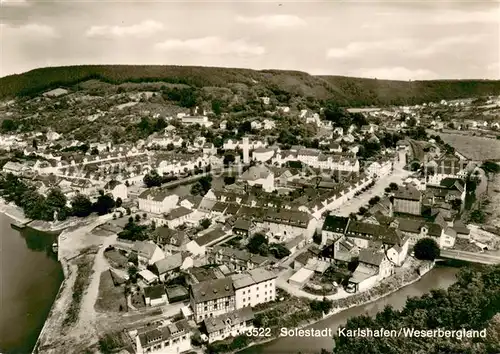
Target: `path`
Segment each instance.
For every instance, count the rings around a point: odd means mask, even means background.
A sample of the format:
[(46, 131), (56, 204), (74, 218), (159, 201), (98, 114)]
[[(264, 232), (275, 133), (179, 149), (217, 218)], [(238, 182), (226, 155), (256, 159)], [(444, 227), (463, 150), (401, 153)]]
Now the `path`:
[(114, 235), (106, 238), (95, 257), (95, 258), (89, 285), (82, 299), (78, 322), (71, 334), (81, 340), (85, 338), (93, 339), (92, 338), (98, 339), (98, 335), (96, 325), (97, 314), (94, 307), (98, 297), (100, 280), (101, 273), (109, 269), (110, 267), (104, 256), (105, 249), (116, 241), (118, 235)]

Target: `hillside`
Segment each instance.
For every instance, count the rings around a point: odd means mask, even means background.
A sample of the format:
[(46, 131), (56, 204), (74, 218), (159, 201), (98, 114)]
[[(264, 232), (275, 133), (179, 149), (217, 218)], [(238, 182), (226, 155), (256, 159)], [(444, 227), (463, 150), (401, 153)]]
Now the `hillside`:
[(37, 69), (21, 74), (0, 78), (0, 98), (9, 98), (17, 96), (31, 96), (56, 87), (66, 87), (70, 88), (79, 83), (93, 79), (112, 84), (151, 82), (162, 82), (176, 84), (185, 84), (195, 87), (217, 87), (226, 88), (238, 84), (246, 86), (257, 95), (280, 95), (309, 97), (318, 100), (332, 99), (345, 106), (356, 106), (402, 104), (413, 104), (431, 101), (489, 95), (500, 95), (500, 81), (463, 80), (451, 81), (416, 81), (408, 82), (344, 77), (340, 76), (313, 76), (303, 72), (293, 71), (267, 70), (260, 71), (245, 69), (206, 67), (174, 66), (91, 65), (83, 66), (54, 67)]

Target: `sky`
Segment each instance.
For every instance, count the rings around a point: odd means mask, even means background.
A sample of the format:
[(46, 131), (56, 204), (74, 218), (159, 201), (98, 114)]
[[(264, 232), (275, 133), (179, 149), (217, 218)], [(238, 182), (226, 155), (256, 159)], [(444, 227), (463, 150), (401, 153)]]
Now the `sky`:
[(16, 0), (0, 0), (0, 77), (41, 67), (86, 64), (131, 64), (186, 65), (295, 70), (303, 71), (316, 75), (338, 75), (386, 79), (415, 80), (440, 79), (500, 79), (500, 2), (488, 0), (469, 2), (460, 1), (424, 0), (413, 2), (400, 0), (376, 1), (333, 0), (323, 1), (240, 1), (148, 1), (64, 0), (54, 1)]

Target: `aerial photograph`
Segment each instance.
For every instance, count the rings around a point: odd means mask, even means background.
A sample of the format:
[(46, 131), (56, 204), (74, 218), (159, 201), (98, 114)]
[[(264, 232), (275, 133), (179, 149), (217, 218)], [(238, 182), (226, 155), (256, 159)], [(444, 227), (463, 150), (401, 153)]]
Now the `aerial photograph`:
[(210, 0), (0, 0), (0, 354), (500, 354), (500, 2), (448, 0), (317, 0)]

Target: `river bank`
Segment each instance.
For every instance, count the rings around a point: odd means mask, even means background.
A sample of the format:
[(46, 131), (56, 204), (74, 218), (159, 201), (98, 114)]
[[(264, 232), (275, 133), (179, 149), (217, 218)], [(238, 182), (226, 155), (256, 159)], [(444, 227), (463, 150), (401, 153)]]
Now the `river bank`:
[[(401, 274), (394, 279), (388, 279), (377, 286), (373, 288), (346, 298), (334, 301), (332, 310), (321, 318), (304, 322), (296, 328), (301, 329), (315, 325), (320, 325), (334, 316), (346, 312), (351, 309), (358, 308), (374, 303), (392, 295), (412, 285), (417, 283), (425, 276), (435, 268), (433, 264), (420, 274), (415, 274), (415, 276), (406, 278), (408, 275)], [(264, 340), (255, 341), (251, 343), (243, 349), (239, 349), (230, 353), (235, 353), (242, 354), (269, 353), (266, 350), (262, 351), (266, 345), (282, 340), (284, 338), (279, 335), (275, 335)], [(297, 340), (302, 340), (305, 338), (297, 338)], [(345, 302), (351, 302), (346, 305)], [(320, 348), (315, 351), (320, 351)], [(382, 293), (378, 293), (382, 290)]]
[[(20, 230), (13, 228), (11, 224), (26, 221), (21, 217), (12, 218), (12, 212), (6, 213), (0, 212), (0, 234), (1, 238), (0, 257), (2, 264), (0, 271), (0, 302), (5, 305), (0, 312), (0, 352), (12, 354), (25, 354), (30, 352), (35, 344), (56, 297), (64, 276), (59, 262), (51, 247), (56, 237), (53, 233), (41, 232), (28, 227)], [(5, 210), (3, 205), (1, 211)]]

